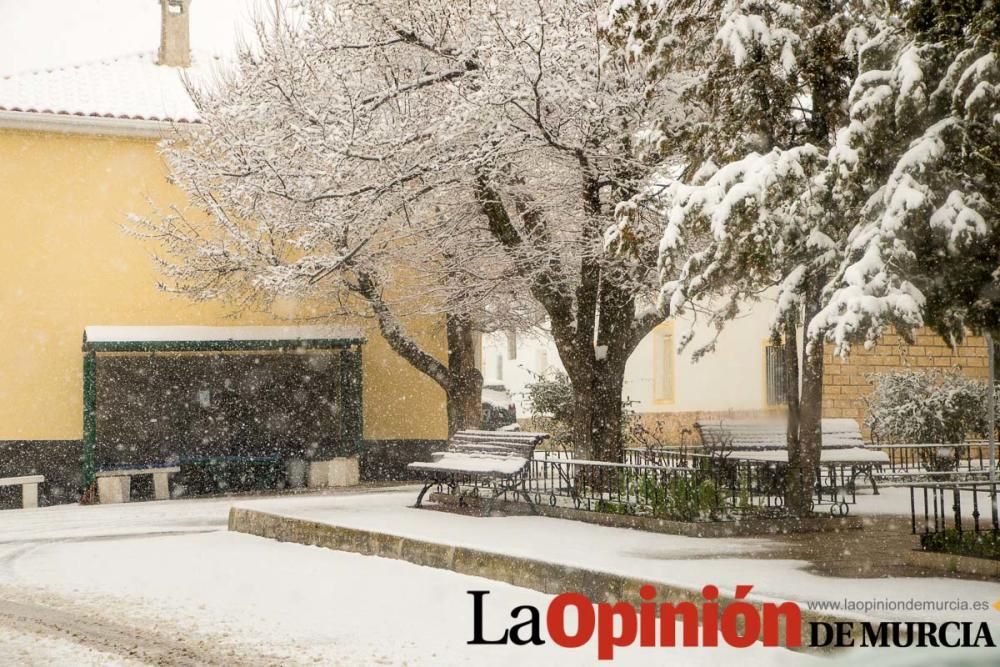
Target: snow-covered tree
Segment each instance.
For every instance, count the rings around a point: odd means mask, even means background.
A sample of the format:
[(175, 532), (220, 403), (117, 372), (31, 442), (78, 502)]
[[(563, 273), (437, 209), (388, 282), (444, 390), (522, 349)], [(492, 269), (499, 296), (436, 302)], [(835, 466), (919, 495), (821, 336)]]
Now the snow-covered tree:
[[(659, 258), (662, 280), (661, 307), (672, 316), (691, 311), (718, 332), (744, 308), (777, 290), (777, 308), (772, 324), (773, 336), (785, 344), (790, 474), (786, 498), (790, 510), (801, 514), (809, 509), (821, 445), (823, 347), (820, 339), (798, 346), (798, 329), (821, 309), (823, 289), (838, 261), (847, 223), (830, 208), (831, 185), (826, 170), (826, 153), (845, 118), (845, 103), (856, 66), (856, 47), (876, 24), (866, 2), (846, 0), (811, 1), (739, 0), (639, 0), (621, 5), (625, 16), (618, 24), (637, 41), (631, 52), (641, 52), (652, 41), (664, 67), (703, 71), (684, 92), (691, 121), (678, 132), (686, 146), (686, 162), (663, 173), (659, 181), (619, 211), (622, 221), (613, 235), (629, 235), (632, 217), (647, 206), (659, 210), (666, 220)], [(696, 356), (714, 348), (714, 339), (695, 352)]]
[[(987, 383), (967, 377), (959, 369), (911, 369), (907, 368), (870, 376), (875, 388), (865, 400), (869, 411), (866, 424), (881, 443), (962, 443), (969, 437), (985, 437), (989, 429), (986, 407), (989, 389)], [(927, 452), (932, 460), (939, 458), (932, 452)]]
[(874, 343), (889, 324), (905, 336), (925, 323), (936, 327), (948, 340), (960, 340), (966, 328), (996, 330), (1000, 322), (1000, 8), (994, 0), (919, 0), (909, 5), (904, 26), (880, 33), (865, 46), (861, 59), (861, 72), (852, 88), (850, 122), (840, 133), (830, 158), (838, 209), (857, 222), (829, 290), (828, 303), (810, 325), (813, 335), (824, 334), (844, 351), (854, 342)]
[(548, 321), (575, 394), (574, 438), (577, 449), (585, 457), (613, 459), (620, 457), (621, 394), (625, 362), (637, 343), (661, 320), (654, 308), (656, 236), (635, 248), (640, 261), (605, 251), (603, 237), (618, 202), (636, 194), (662, 158), (655, 147), (635, 141), (636, 133), (667, 118), (675, 108), (673, 95), (641, 63), (613, 48), (605, 3), (595, 0), (515, 0), (503, 3), (459, 3), (442, 0), (303, 0), (297, 18), (260, 31), (260, 45), (242, 54), (238, 67), (211, 89), (195, 95), (205, 129), (170, 145), (166, 153), (177, 182), (209, 218), (209, 228), (172, 215), (145, 222), (168, 245), (166, 268), (175, 287), (204, 298), (234, 295), (258, 299), (286, 293), (351, 310), (359, 304), (377, 317), (383, 334), (397, 352), (452, 393), (450, 369), (420, 347), (400, 323), (403, 313), (445, 313), (474, 325), (493, 316), (508, 320), (539, 307)]

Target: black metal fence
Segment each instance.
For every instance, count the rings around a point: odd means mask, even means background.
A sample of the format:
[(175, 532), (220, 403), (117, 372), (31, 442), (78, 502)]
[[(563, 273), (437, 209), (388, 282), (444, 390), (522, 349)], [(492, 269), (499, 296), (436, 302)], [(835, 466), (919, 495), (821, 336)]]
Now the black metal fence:
[(989, 470), (988, 444), (984, 441), (971, 441), (960, 444), (873, 444), (871, 448), (885, 452), (889, 459), (888, 463), (882, 465), (879, 473), (885, 477), (907, 473), (974, 472)]
[[(864, 482), (866, 477), (871, 482), (872, 466), (866, 464), (834, 462), (821, 465), (816, 471), (816, 485), (814, 491), (814, 504), (818, 506), (829, 506), (832, 514), (848, 514), (850, 505), (856, 504), (857, 485)], [(763, 466), (772, 471), (771, 476), (779, 476), (783, 481), (787, 468), (787, 463), (780, 461), (757, 461), (740, 458), (738, 453), (730, 452), (706, 453), (703, 449), (671, 448), (633, 448), (625, 450), (625, 463), (636, 465), (657, 465), (671, 467), (691, 467), (700, 464), (715, 465), (712, 461), (728, 461), (730, 465), (738, 461), (746, 466)]]
[(959, 534), (966, 532), (979, 533), (985, 531), (1000, 532), (1000, 518), (998, 514), (997, 485), (988, 481), (966, 482), (922, 482), (906, 484), (909, 489), (912, 533), (925, 535), (943, 533), (952, 530)]
[[(522, 480), (524, 489), (535, 504), (606, 513), (654, 517), (682, 521), (720, 521), (752, 516), (779, 516), (783, 514), (787, 463), (742, 460), (719, 455), (684, 454), (676, 450), (643, 450), (627, 454), (625, 464), (580, 460), (568, 452), (541, 452), (529, 463)], [(839, 469), (820, 475), (826, 482), (818, 484), (813, 502), (817, 509), (823, 505), (832, 515), (846, 515), (855, 500), (854, 477), (849, 470)], [(492, 485), (488, 479), (455, 475), (449, 491), (463, 496), (492, 497)], [(519, 501), (513, 491), (501, 495), (503, 500)]]

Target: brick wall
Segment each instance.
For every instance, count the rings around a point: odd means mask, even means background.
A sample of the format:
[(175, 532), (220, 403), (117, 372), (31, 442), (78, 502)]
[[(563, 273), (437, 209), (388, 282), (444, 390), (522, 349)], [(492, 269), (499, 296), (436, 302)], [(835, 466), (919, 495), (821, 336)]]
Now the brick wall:
[(983, 379), (988, 378), (987, 357), (984, 339), (977, 336), (970, 336), (956, 349), (952, 350), (939, 335), (927, 329), (918, 332), (914, 346), (908, 346), (897, 334), (886, 335), (875, 348), (869, 351), (859, 346), (854, 347), (849, 357), (845, 359), (834, 357), (828, 348), (825, 362), (823, 412), (824, 417), (851, 417), (863, 424), (866, 414), (866, 407), (863, 398), (870, 393), (873, 387), (867, 376), (871, 374), (895, 370), (903, 367), (920, 368), (959, 368), (968, 376)]

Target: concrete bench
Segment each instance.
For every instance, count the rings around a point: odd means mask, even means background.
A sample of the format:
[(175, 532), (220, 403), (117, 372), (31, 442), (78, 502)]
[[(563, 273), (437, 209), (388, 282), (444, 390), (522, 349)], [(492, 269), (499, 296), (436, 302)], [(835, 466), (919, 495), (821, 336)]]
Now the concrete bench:
[(45, 480), (44, 475), (29, 475), (27, 476), (0, 478), (0, 486), (15, 486), (20, 485), (22, 488), (22, 508), (38, 508), (38, 485)]
[(96, 473), (98, 488), (99, 502), (103, 504), (128, 502), (130, 498), (131, 482), (132, 476), (149, 474), (153, 476), (154, 492), (154, 498), (158, 500), (166, 500), (170, 498), (169, 487), (169, 475), (180, 472), (180, 466), (154, 466), (150, 467), (143, 467), (101, 470)]
[(409, 463), (408, 468), (421, 473), (425, 476), (425, 483), (418, 496), (414, 507), (420, 507), (424, 495), (432, 486), (439, 485), (457, 486), (458, 480), (465, 478), (492, 484), (493, 496), (486, 502), (484, 513), (488, 514), (496, 498), (509, 491), (522, 495), (534, 510), (534, 503), (525, 489), (526, 473), (535, 449), (549, 435), (544, 433), (469, 430), (458, 432), (451, 438), (445, 451), (432, 454), (434, 461)]

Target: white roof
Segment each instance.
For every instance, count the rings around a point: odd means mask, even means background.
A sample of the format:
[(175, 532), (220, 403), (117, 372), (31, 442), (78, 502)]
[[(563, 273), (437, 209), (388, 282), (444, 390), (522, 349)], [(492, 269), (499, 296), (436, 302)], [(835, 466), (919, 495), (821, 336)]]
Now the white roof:
[(0, 109), (8, 111), (33, 112), (80, 116), (178, 122), (198, 122), (198, 114), (184, 86), (179, 69), (155, 65), (156, 54), (150, 53), (130, 56), (78, 66), (22, 74), (0, 80)]
[(177, 325), (153, 326), (118, 326), (93, 325), (85, 327), (85, 337), (87, 342), (172, 342), (195, 341), (202, 342), (225, 341), (317, 340), (331, 340), (364, 339), (364, 332), (360, 327), (341, 325), (309, 326), (199, 326)]
[(75, 0), (0, 0), (0, 112), (19, 112), (152, 121), (195, 122), (199, 119), (182, 80), (186, 74), (195, 84), (206, 80), (234, 54), (239, 41), (251, 36), (252, 19), (266, 7), (266, 0), (192, 0), (190, 15), (193, 65), (188, 69), (156, 65), (160, 36), (160, 0), (102, 0), (98, 3)]

